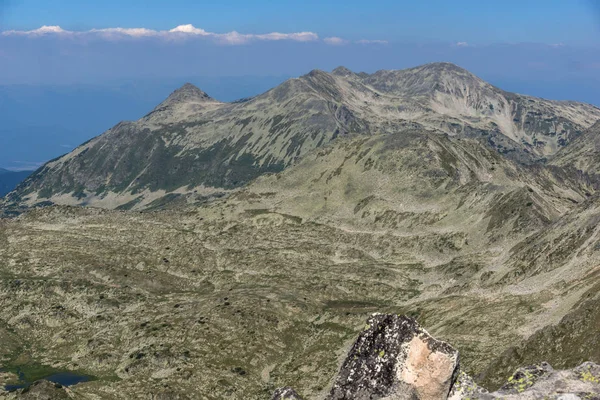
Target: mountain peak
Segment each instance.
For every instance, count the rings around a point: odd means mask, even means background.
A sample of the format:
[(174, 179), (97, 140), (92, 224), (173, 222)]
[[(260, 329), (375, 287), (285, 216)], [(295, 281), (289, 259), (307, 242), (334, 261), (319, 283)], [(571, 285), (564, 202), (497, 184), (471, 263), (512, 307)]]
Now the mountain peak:
[(461, 91), (466, 87), (482, 87), (486, 83), (468, 71), (454, 64), (446, 62), (436, 62), (407, 69), (399, 70), (381, 70), (365, 77), (363, 81), (381, 91), (404, 96), (430, 96), (437, 92), (442, 91), (452, 93), (457, 93)]
[(177, 104), (194, 103), (200, 103), (217, 102), (217, 100), (213, 99), (206, 93), (191, 83), (185, 83), (185, 84), (173, 92), (160, 104), (152, 111), (154, 112)]
[(470, 72), (463, 68), (453, 63), (447, 62), (433, 62), (431, 63), (425, 64), (417, 68), (440, 71), (446, 71), (461, 72), (470, 73)]
[(319, 69), (314, 69), (305, 75), (302, 76), (308, 78), (323, 77), (327, 77), (330, 75), (327, 72)]
[(209, 101), (214, 100), (206, 93), (194, 85), (190, 83), (186, 83), (178, 89), (173, 92), (166, 100), (171, 102), (175, 101), (177, 102), (200, 101)]
[(309, 85), (312, 89), (337, 101), (341, 101), (342, 96), (340, 92), (339, 88), (335, 79), (332, 75), (327, 72), (317, 69), (311, 71), (307, 74), (300, 78)]
[(355, 75), (354, 72), (343, 66), (338, 66), (340, 67), (335, 68), (332, 72), (333, 75), (342, 76), (348, 76)]
[(437, 80), (441, 79), (446, 80), (450, 77), (450, 79), (471, 80), (480, 81), (482, 80), (469, 71), (455, 64), (447, 62), (434, 62), (411, 69), (420, 74), (424, 74), (425, 76), (429, 76)]

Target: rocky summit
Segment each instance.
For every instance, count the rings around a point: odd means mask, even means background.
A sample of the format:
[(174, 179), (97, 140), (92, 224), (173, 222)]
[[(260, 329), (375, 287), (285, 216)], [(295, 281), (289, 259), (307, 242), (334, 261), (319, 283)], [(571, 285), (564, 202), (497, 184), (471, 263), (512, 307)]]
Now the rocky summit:
[[(253, 98), (225, 104), (187, 83), (137, 122), (124, 122), (39, 169), (3, 200), (0, 222), (0, 387), (12, 390), (1, 397), (48, 391), (74, 398), (113, 399), (267, 399), (273, 397), (315, 399), (378, 398), (507, 397), (549, 395), (595, 396), (596, 363), (600, 363), (600, 219), (598, 153), (600, 109), (582, 103), (552, 101), (504, 92), (454, 64), (436, 63), (404, 70), (356, 73), (344, 68), (311, 72)], [(58, 387), (33, 383), (65, 375), (86, 378)]]

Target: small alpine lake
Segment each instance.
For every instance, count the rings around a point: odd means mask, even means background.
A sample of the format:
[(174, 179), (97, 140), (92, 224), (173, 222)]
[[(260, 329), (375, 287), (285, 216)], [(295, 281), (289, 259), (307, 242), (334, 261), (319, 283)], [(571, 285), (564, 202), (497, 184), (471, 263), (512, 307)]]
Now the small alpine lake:
[(41, 365), (20, 365), (0, 368), (0, 372), (5, 372), (12, 373), (18, 376), (18, 380), (11, 381), (4, 384), (4, 390), (10, 392), (29, 387), (35, 382), (41, 380), (46, 380), (66, 387), (94, 380), (94, 377), (76, 372), (68, 371), (64, 371)]

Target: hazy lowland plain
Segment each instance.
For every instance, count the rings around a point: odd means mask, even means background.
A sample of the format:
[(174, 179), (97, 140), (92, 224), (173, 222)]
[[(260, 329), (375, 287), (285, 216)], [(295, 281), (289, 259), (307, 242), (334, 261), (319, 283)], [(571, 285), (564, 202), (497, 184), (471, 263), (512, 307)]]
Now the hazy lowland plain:
[(276, 387), (290, 385), (310, 399), (326, 393), (342, 357), (373, 311), (413, 315), (429, 332), (460, 350), (462, 368), (493, 389), (519, 366), (548, 360), (555, 368), (570, 368), (589, 360), (600, 362), (600, 313), (599, 160), (600, 109), (587, 104), (545, 100), (501, 91), (453, 64), (437, 63), (400, 71), (380, 71), (371, 75), (339, 68), (330, 73), (315, 71), (287, 82), (257, 97), (230, 103), (218, 102), (194, 86), (185, 85), (138, 122), (124, 122), (39, 169), (4, 200), (0, 231), (0, 360), (4, 383), (14, 380), (17, 368), (34, 375), (49, 369), (80, 372), (96, 378), (71, 390), (83, 398), (226, 398), (267, 399)]

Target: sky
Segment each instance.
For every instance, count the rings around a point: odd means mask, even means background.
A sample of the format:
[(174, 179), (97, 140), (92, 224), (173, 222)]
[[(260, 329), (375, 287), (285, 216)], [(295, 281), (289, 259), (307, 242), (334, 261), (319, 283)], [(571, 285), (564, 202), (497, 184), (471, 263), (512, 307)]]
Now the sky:
[(44, 25), (77, 31), (118, 27), (168, 30), (180, 25), (190, 24), (208, 31), (221, 33), (233, 31), (257, 34), (271, 32), (313, 32), (323, 37), (339, 37), (350, 40), (427, 41), (458, 41), (480, 44), (518, 42), (561, 43), (576, 45), (594, 45), (598, 43), (599, 5), (598, 0), (512, 0), (494, 1), (472, 0), (431, 0), (427, 1), (379, 0), (368, 1), (360, 0), (221, 0), (217, 1), (187, 0), (0, 0), (4, 10), (0, 25), (3, 30), (32, 30)]
[(385, 0), (244, 0), (0, 0), (0, 141), (0, 166), (15, 169), (30, 168), (67, 151), (125, 119), (138, 119), (184, 82), (192, 82), (217, 99), (226, 101), (258, 94), (289, 78), (305, 74), (314, 69), (331, 70), (341, 65), (357, 72), (374, 72), (381, 69), (400, 69), (438, 61), (454, 62), (504, 90), (559, 100), (575, 100), (600, 105), (600, 0), (431, 0), (427, 1)]
[(434, 61), (454, 62), (485, 78), (503, 81), (552, 81), (562, 83), (573, 80), (600, 79), (600, 0), (509, 0), (497, 1), (453, 0), (406, 1), (400, 0), (278, 0), (222, 0), (216, 1), (184, 0), (0, 0), (0, 84), (62, 84), (107, 82), (122, 79), (155, 79), (198, 76), (297, 76), (316, 68), (328, 70), (343, 65), (352, 69), (371, 72), (381, 69), (399, 69)]

